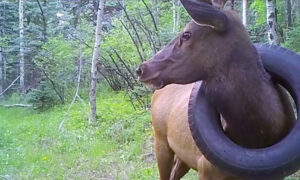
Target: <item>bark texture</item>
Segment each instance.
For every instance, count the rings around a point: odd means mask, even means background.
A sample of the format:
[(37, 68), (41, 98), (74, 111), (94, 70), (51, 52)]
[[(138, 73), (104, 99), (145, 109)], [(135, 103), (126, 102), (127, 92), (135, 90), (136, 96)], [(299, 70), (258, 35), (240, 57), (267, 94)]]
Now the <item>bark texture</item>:
[[(5, 56), (5, 49), (6, 48), (2, 47), (2, 53), (3, 69), (3, 81), (4, 85), (6, 85), (7, 75), (7, 70), (6, 65), (7, 67), (7, 62)], [(3, 37), (6, 33), (5, 30), (6, 26), (4, 22), (6, 22), (6, 6), (4, 3), (3, 10), (3, 27), (2, 31)]]
[(152, 12), (156, 26), (158, 23), (158, 21), (159, 17), (158, 19), (159, 13), (159, 0), (151, 0), (151, 2), (153, 7), (152, 11), (154, 12)]
[(292, 27), (292, 7), (291, 0), (287, 0), (286, 3), (287, 3), (286, 6), (287, 6), (286, 11), (287, 25), (288, 27)]
[(234, 10), (235, 6), (235, 1), (234, 0), (230, 0), (231, 5), (231, 9)]
[(0, 47), (0, 93), (2, 93), (4, 84), (3, 79), (3, 62), (2, 51), (2, 47)]
[(180, 5), (179, 0), (173, 0), (173, 33), (177, 32), (179, 28), (180, 20), (180, 16), (179, 5), (179, 3)]
[(21, 94), (25, 94), (25, 76), (24, 53), (24, 0), (19, 0), (19, 29), (20, 47), (20, 61), (19, 59), (20, 67), (20, 92)]
[(293, 19), (297, 20), (297, 23), (299, 23), (300, 15), (300, 10), (299, 12), (300, 6), (300, 0), (293, 0), (293, 6), (292, 4), (293, 8), (292, 7), (293, 11), (292, 9), (293, 13), (293, 14), (295, 18)]
[(101, 42), (101, 36), (103, 16), (104, 6), (104, 0), (100, 0), (99, 3), (99, 5), (97, 13), (97, 21), (95, 37), (95, 42), (93, 54), (91, 70), (91, 77), (90, 96), (90, 104), (91, 108), (90, 121), (96, 121), (97, 114), (96, 111), (97, 110), (96, 103), (97, 83), (97, 61), (99, 57), (100, 48)]
[(246, 28), (248, 26), (247, 19), (247, 12), (248, 8), (247, 10), (248, 6), (247, 5), (248, 1), (247, 0), (243, 0), (242, 5), (243, 3), (243, 23)]
[(276, 8), (276, 4), (275, 0), (266, 0), (267, 19), (267, 26), (268, 38), (269, 44), (273, 45), (277, 45), (279, 44), (279, 40), (277, 30), (276, 11), (275, 13)]

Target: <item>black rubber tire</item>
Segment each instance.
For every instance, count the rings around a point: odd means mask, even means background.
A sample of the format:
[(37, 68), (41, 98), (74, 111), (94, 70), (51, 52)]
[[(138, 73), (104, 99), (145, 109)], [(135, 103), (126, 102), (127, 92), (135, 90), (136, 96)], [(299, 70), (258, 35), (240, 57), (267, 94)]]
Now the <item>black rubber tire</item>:
[(276, 81), (285, 87), (292, 95), (296, 104), (298, 114), (298, 118), (296, 124), (290, 133), (280, 142), (268, 148), (256, 149), (249, 149), (239, 146), (231, 141), (223, 132), (220, 123), (219, 116), (216, 111), (211, 105), (204, 92), (201, 87), (201, 83), (196, 83), (192, 92), (190, 99), (188, 112), (189, 118), (189, 123), (193, 138), (198, 147), (205, 157), (213, 164), (223, 170), (235, 176), (241, 177), (246, 179), (263, 180), (269, 179), (271, 180), (284, 178), (300, 169), (300, 115), (299, 111), (300, 97), (300, 55), (299, 55), (281, 47), (259, 44), (255, 44), (256, 48), (261, 56), (264, 66)]

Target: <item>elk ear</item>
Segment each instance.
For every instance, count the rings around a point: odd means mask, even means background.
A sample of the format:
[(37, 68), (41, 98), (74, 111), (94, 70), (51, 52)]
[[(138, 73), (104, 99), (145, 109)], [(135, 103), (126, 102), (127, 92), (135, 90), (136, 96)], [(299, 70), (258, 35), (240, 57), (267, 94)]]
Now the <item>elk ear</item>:
[(226, 15), (216, 8), (211, 5), (206, 3), (200, 2), (197, 0), (181, 0), (181, 2), (188, 13), (192, 18), (194, 21), (200, 24), (204, 24), (212, 26), (215, 30), (219, 32), (223, 32), (226, 31), (228, 24), (228, 19)]

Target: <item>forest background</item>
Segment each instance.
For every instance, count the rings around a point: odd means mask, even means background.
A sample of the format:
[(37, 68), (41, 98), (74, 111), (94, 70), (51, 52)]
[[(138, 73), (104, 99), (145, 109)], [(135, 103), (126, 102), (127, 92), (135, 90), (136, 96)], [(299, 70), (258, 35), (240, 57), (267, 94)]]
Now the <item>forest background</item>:
[[(0, 179), (144, 179), (158, 179), (158, 174), (153, 153), (152, 132), (149, 109), (151, 90), (138, 82), (135, 72), (136, 67), (142, 62), (148, 59), (179, 33), (190, 19), (178, 0), (112, 0), (108, 1), (88, 0), (0, 0)], [(253, 42), (277, 44), (300, 53), (300, 0), (235, 0), (233, 5), (247, 28)], [(191, 171), (184, 179), (196, 179), (195, 172)], [(93, 55), (94, 46), (99, 47), (99, 56)], [(299, 175), (295, 174), (287, 179), (300, 179)], [(276, 25), (272, 29), (268, 25), (270, 21)], [(95, 36), (96, 28), (102, 31)], [(99, 6), (103, 11), (98, 15)], [(91, 97), (93, 90), (96, 98)]]

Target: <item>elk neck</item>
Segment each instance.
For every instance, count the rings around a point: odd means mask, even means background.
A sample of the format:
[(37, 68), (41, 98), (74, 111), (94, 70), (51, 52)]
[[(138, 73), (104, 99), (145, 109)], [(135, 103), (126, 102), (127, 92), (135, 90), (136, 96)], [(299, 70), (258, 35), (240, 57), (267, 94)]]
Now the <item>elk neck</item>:
[(251, 43), (245, 52), (245, 47), (240, 46), (235, 49), (227, 59), (215, 67), (215, 71), (204, 83), (205, 90), (211, 101), (226, 122), (227, 127), (225, 131), (232, 140), (241, 145), (250, 148), (256, 148), (265, 147), (273, 144), (283, 138), (287, 133), (289, 129), (286, 123), (287, 116), (282, 103), (282, 97), (278, 92), (278, 87), (273, 84), (269, 75), (265, 71), (255, 48)]

